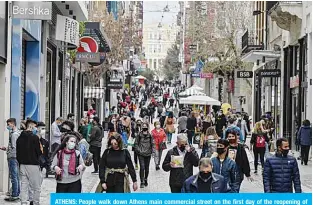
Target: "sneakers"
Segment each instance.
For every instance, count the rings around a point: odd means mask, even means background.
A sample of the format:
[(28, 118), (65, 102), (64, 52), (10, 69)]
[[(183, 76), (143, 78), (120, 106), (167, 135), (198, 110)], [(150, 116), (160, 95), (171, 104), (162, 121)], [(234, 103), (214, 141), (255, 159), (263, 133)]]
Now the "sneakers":
[(6, 196), (11, 196), (11, 192), (6, 192)]
[(19, 197), (16, 197), (10, 196), (4, 199), (6, 201), (15, 201), (19, 200)]
[(144, 188), (145, 187), (144, 183), (141, 183), (140, 186), (140, 188)]
[(90, 173), (92, 174), (98, 174), (98, 171), (94, 171), (92, 172)]

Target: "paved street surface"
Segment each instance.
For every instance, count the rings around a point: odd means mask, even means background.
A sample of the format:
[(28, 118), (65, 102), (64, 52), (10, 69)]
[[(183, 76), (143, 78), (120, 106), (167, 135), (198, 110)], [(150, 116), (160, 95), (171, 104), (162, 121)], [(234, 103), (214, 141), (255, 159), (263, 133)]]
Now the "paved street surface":
[[(148, 187), (140, 189), (136, 192), (147, 192), (170, 193), (169, 180), (169, 172), (164, 172), (162, 169), (156, 172), (153, 158), (152, 157), (150, 167), (150, 172), (148, 180)], [(252, 161), (250, 165), (251, 169), (251, 174), (254, 181), (250, 182), (246, 180), (243, 181), (240, 192), (253, 193), (263, 193), (263, 186), (261, 174), (254, 174), (254, 166)], [(55, 192), (56, 186), (56, 182), (53, 176), (48, 177), (50, 178), (44, 178), (43, 183), (41, 189), (41, 205), (50, 205), (50, 193)], [(99, 181), (98, 175), (90, 174), (93, 170), (93, 166), (88, 167), (83, 175), (82, 181), (83, 187), (83, 192), (89, 192), (94, 193), (97, 185)], [(308, 167), (300, 164), (299, 165), (302, 188), (303, 192), (312, 192), (312, 165), (310, 160)], [(8, 202), (4, 201), (5, 195), (4, 193), (1, 193), (0, 198), (0, 204), (17, 204), (20, 202)], [(172, 144), (168, 145), (168, 149), (173, 147), (175, 145), (177, 134), (173, 135)], [(107, 137), (103, 138), (102, 153), (106, 147), (107, 141)], [(138, 186), (140, 185), (139, 170), (136, 170), (137, 174)], [(168, 150), (164, 150), (161, 162), (162, 163), (166, 154)], [(201, 150), (197, 148), (199, 146), (195, 145), (200, 157)], [(198, 168), (196, 166), (194, 169), (194, 174), (198, 172)], [(133, 152), (131, 152), (132, 160), (133, 158)], [(247, 143), (249, 143), (249, 139), (247, 139)], [(136, 117), (139, 115), (136, 113)], [(261, 167), (259, 164), (259, 170)], [(261, 170), (258, 171), (261, 173)]]

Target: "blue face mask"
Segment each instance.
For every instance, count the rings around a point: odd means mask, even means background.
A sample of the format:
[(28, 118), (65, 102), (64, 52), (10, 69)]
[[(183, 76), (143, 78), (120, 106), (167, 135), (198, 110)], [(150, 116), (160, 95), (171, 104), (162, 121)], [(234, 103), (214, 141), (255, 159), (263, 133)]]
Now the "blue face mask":
[(37, 133), (37, 128), (33, 128), (32, 132), (35, 136)]
[(12, 131), (12, 128), (9, 126), (7, 126), (7, 130), (10, 131)]

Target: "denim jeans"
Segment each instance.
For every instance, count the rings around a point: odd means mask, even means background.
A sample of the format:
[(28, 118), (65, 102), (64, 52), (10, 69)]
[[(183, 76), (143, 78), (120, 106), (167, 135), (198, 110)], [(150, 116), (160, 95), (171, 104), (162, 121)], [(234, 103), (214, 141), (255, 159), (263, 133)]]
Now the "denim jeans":
[(171, 143), (172, 139), (172, 133), (166, 133), (167, 137), (168, 144), (169, 143)]
[(19, 166), (16, 158), (11, 158), (9, 159), (8, 160), (9, 172), (11, 180), (12, 188), (12, 197), (18, 197), (20, 193), (20, 187), (19, 176), (18, 172)]

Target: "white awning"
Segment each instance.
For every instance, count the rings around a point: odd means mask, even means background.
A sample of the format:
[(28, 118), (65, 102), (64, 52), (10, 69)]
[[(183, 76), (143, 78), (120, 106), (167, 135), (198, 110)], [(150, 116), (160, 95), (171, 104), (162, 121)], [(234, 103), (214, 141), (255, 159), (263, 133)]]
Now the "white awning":
[(276, 51), (268, 50), (254, 50), (256, 51), (251, 51), (242, 57), (242, 61), (247, 62), (251, 62), (255, 63), (258, 59), (259, 60), (261, 64), (264, 56), (265, 58), (265, 63), (267, 63), (277, 59), (281, 57), (281, 53)]
[(207, 96), (191, 96), (189, 97), (180, 99), (179, 102), (181, 104), (199, 105), (216, 105), (220, 106), (221, 104), (221, 102), (212, 98), (211, 98)]
[(191, 89), (198, 90), (199, 91), (203, 91), (204, 89), (195, 84), (188, 89)]
[(103, 87), (84, 87), (84, 98), (95, 98), (99, 99), (104, 98), (104, 96), (105, 88)]

